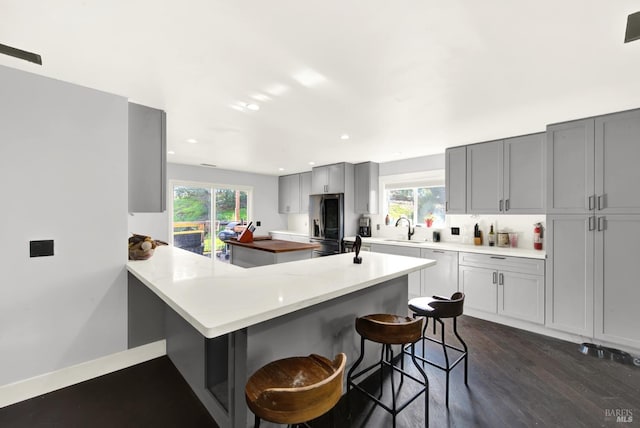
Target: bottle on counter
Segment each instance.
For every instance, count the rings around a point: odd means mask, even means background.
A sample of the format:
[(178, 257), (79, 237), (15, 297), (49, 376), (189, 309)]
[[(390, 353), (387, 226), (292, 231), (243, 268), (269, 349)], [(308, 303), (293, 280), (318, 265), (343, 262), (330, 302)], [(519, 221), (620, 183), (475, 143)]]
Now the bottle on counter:
[(388, 213), (385, 218), (385, 225), (387, 225), (387, 227), (390, 223), (390, 218)]
[(495, 235), (493, 227), (493, 224), (490, 225), (490, 230), (488, 234), (488, 245), (490, 246), (494, 246), (495, 244)]

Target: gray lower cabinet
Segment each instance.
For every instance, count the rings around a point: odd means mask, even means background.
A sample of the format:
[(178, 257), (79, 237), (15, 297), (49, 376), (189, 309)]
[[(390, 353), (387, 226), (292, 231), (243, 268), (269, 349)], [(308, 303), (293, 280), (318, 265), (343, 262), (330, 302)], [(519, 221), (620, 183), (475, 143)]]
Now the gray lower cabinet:
[(445, 154), (445, 194), (446, 198), (445, 209), (447, 214), (462, 214), (466, 213), (466, 176), (467, 172), (466, 161), (466, 146), (446, 149)]
[(436, 260), (437, 264), (421, 270), (421, 296), (431, 296), (435, 295), (449, 297), (458, 290), (458, 252), (433, 249), (421, 249), (421, 258)]
[(640, 289), (637, 285), (637, 280), (640, 276), (640, 264), (637, 259), (640, 252), (640, 215), (575, 215), (547, 216), (547, 247), (548, 261), (547, 310), (546, 325), (552, 328), (634, 348), (640, 348), (640, 313), (637, 309), (637, 303), (640, 299)]
[(544, 260), (515, 257), (499, 256), (460, 252), (459, 257), (459, 290), (465, 293), (465, 306), (477, 310), (501, 315), (541, 324), (544, 320), (545, 264)]
[(129, 191), (128, 198), (128, 212), (161, 212), (166, 211), (166, 115), (164, 111), (133, 103), (129, 103), (128, 120), (128, 174)]
[(546, 286), (546, 317), (545, 324), (549, 327), (567, 332), (591, 337), (593, 335), (594, 247), (593, 216), (579, 215), (556, 215), (547, 217), (545, 242), (547, 247)]
[[(396, 245), (376, 244), (375, 243), (371, 245), (371, 251), (373, 252), (397, 255), (420, 258), (421, 256), (421, 248)], [(413, 272), (408, 275), (408, 289), (409, 299), (421, 296), (421, 271)]]
[(595, 338), (640, 349), (640, 312), (637, 307), (640, 300), (640, 287), (638, 283), (640, 276), (640, 215), (609, 215), (598, 217), (595, 227), (595, 253), (594, 334)]

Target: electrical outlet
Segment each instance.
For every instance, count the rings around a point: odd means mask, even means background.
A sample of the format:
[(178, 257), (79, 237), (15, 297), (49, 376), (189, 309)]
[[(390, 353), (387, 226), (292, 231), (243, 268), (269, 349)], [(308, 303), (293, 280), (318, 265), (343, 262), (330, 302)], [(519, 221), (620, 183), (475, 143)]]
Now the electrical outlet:
[(261, 221), (256, 221), (256, 227), (260, 227), (261, 225)]
[(460, 235), (460, 228), (458, 227), (451, 227), (451, 235)]

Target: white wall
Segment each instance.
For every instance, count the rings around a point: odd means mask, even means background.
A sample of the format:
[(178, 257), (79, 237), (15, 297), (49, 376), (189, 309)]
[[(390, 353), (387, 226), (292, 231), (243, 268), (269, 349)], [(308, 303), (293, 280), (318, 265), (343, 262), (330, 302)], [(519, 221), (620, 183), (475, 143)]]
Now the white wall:
[[(125, 264), (127, 260), (127, 99), (0, 66), (0, 181), (4, 189), (0, 214), (0, 259), (2, 263), (2, 279), (0, 290), (0, 385), (36, 376), (126, 349), (126, 277)], [(29, 258), (29, 240), (53, 239), (55, 255), (50, 257)]]
[(445, 153), (426, 156), (382, 163), (379, 166), (379, 175), (382, 176), (403, 174), (415, 172), (421, 172), (433, 170), (441, 170), (445, 169)]
[[(253, 234), (262, 235), (268, 235), (268, 231), (286, 229), (287, 225), (287, 216), (278, 212), (278, 177), (274, 176), (204, 167), (169, 163), (167, 169), (168, 181), (174, 180), (231, 185), (249, 186), (253, 187), (253, 204), (251, 221), (261, 220), (261, 225)], [(160, 214), (135, 213), (129, 217), (129, 232), (144, 234), (170, 242), (170, 213), (165, 212)], [(172, 199), (172, 189), (168, 186), (168, 199)]]

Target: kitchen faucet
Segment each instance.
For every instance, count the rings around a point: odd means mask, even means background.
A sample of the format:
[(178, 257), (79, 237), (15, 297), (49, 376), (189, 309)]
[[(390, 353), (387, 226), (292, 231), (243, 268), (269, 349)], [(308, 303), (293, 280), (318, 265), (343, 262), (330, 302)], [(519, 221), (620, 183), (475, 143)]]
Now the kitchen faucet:
[(404, 217), (400, 217), (396, 222), (395, 226), (398, 227), (399, 223), (403, 220), (406, 220), (408, 223), (408, 240), (411, 240), (411, 236), (414, 235), (415, 231), (415, 227), (412, 231), (411, 224), (411, 222), (409, 218), (402, 216)]

